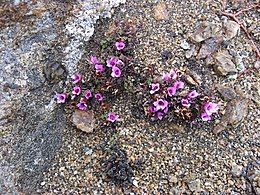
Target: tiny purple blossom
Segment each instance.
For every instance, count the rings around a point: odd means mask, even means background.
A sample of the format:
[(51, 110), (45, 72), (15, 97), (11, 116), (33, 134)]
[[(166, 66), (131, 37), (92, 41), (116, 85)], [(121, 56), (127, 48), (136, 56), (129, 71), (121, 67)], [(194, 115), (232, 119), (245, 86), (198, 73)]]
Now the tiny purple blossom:
[(77, 104), (77, 107), (81, 110), (86, 110), (87, 106), (86, 108), (86, 103), (85, 102), (81, 102)]
[(104, 68), (103, 69), (103, 65), (99, 64), (96, 64), (95, 67), (97, 74), (99, 72), (103, 72)]
[(170, 77), (168, 73), (163, 73), (163, 79), (166, 81), (168, 81)]
[(154, 105), (150, 105), (149, 107), (149, 111), (152, 113), (154, 113), (158, 111)]
[(175, 86), (176, 90), (184, 88), (184, 82), (180, 81), (178, 81), (174, 83), (174, 88)]
[(121, 50), (124, 49), (125, 45), (125, 43), (123, 42), (116, 42), (115, 45), (117, 49), (117, 50)]
[(99, 62), (99, 61), (97, 57), (96, 56), (92, 56), (91, 58), (91, 62), (94, 64), (100, 63)]
[(165, 113), (169, 112), (168, 111), (168, 106), (162, 111)]
[(189, 108), (191, 104), (189, 103), (188, 99), (181, 99), (181, 102), (182, 106)]
[(169, 75), (169, 77), (173, 80), (175, 80), (177, 78), (177, 74), (175, 73), (173, 69), (171, 69)]
[(116, 58), (112, 58), (110, 59), (109, 59), (105, 62), (107, 62), (107, 65), (105, 66), (110, 67), (116, 66), (117, 60)]
[(197, 93), (197, 92), (198, 91), (194, 90), (190, 92), (187, 97), (188, 99), (192, 99), (195, 98), (201, 94)]
[(90, 90), (87, 90), (86, 95), (85, 93), (85, 98), (88, 99), (90, 99), (92, 96), (92, 94)]
[(95, 93), (95, 97), (98, 101), (102, 101), (103, 100), (103, 96), (99, 93), (97, 93), (96, 95)]
[(164, 115), (162, 112), (158, 112), (157, 115), (158, 119), (161, 120), (162, 120), (162, 119)]
[(212, 114), (217, 112), (219, 108), (219, 105), (217, 103), (209, 102), (210, 103), (206, 103), (203, 107), (207, 115), (210, 115), (208, 116), (212, 115)]
[(119, 116), (111, 112), (109, 112), (108, 115), (108, 119), (107, 120), (111, 122), (115, 122), (119, 117)]
[(116, 65), (121, 66), (124, 64), (122, 60), (120, 60), (120, 59), (116, 61)]
[(76, 84), (82, 80), (81, 74), (77, 73), (71, 77), (73, 80), (73, 84)]
[(169, 96), (171, 97), (176, 94), (176, 88), (174, 87), (168, 87), (167, 90)]
[(167, 101), (162, 99), (158, 99), (157, 101), (153, 103), (157, 110), (161, 110), (159, 109), (163, 110), (168, 106), (168, 102)]
[(81, 88), (79, 86), (75, 86), (73, 89), (72, 94), (76, 95), (80, 95), (81, 91)]
[(121, 75), (121, 71), (118, 67), (114, 66), (113, 65), (112, 70), (111, 76), (114, 77), (120, 77)]
[(160, 89), (159, 83), (155, 83), (157, 84), (151, 84), (151, 88), (152, 88), (150, 92), (152, 94), (153, 94)]
[(206, 113), (205, 112), (201, 114), (201, 117), (203, 121), (206, 121), (211, 120), (211, 116), (210, 116)]
[(64, 103), (65, 103), (67, 96), (68, 95), (64, 93), (62, 94), (56, 94), (57, 103), (59, 104)]

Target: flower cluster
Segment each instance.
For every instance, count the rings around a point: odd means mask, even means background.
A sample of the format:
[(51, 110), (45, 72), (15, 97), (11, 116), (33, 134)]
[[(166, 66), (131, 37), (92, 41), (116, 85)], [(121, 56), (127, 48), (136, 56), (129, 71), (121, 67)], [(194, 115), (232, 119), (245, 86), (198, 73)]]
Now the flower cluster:
[[(116, 56), (111, 56), (105, 60), (100, 59), (96, 56), (92, 56), (89, 61), (91, 67), (93, 67), (93, 74), (90, 79), (86, 83), (82, 78), (83, 76), (79, 73), (74, 74), (71, 78), (73, 86), (71, 91), (64, 93), (56, 95), (57, 103), (62, 104), (66, 103), (67, 98), (71, 101), (70, 106), (72, 108), (76, 108), (81, 110), (85, 110), (95, 108), (99, 109), (100, 107), (103, 111), (107, 111), (109, 107), (108, 103), (106, 103), (106, 100), (109, 100), (117, 94), (123, 82), (122, 78), (126, 69), (125, 63), (121, 59)], [(118, 121), (119, 116), (109, 111), (107, 121), (114, 123), (117, 119)], [(125, 49), (126, 44), (121, 41), (115, 43), (114, 46), (117, 51), (121, 51)]]
[(209, 99), (201, 93), (194, 89), (190, 90), (189, 88), (182, 79), (182, 73), (180, 72), (176, 73), (172, 68), (168, 73), (164, 73), (157, 82), (153, 82), (149, 84), (149, 93), (150, 99), (144, 104), (146, 114), (152, 118), (152, 120), (161, 120), (167, 116), (169, 117), (176, 116), (181, 119), (188, 120), (193, 120), (199, 115), (203, 121), (207, 121), (211, 119), (212, 114), (217, 112), (219, 108), (218, 104), (209, 101)]

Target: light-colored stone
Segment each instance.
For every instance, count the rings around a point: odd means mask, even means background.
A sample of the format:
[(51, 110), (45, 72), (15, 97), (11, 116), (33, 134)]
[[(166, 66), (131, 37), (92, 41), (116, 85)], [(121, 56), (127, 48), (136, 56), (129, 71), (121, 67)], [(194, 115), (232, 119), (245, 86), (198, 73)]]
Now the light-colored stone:
[(240, 29), (240, 25), (236, 22), (234, 21), (228, 20), (223, 23), (224, 35), (224, 40), (229, 40), (236, 36), (239, 29)]
[(72, 116), (72, 120), (75, 126), (79, 129), (87, 133), (89, 133), (93, 132), (95, 125), (95, 120), (94, 115), (92, 111), (88, 111), (76, 110), (75, 111)]
[(166, 20), (168, 19), (168, 12), (165, 4), (163, 0), (161, 0), (154, 8), (153, 13), (154, 11), (154, 17), (157, 21)]

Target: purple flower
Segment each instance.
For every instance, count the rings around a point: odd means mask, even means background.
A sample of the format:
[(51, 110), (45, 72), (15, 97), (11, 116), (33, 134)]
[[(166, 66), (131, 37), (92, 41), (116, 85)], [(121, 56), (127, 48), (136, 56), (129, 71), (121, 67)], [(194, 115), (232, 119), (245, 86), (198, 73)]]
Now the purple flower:
[(92, 56), (91, 58), (91, 62), (94, 64), (100, 63), (99, 62), (99, 61), (97, 57), (96, 56)]
[(120, 66), (124, 64), (122, 60), (120, 60), (120, 59), (116, 61), (116, 65)]
[(77, 73), (71, 77), (73, 80), (73, 84), (76, 84), (82, 80), (82, 78), (80, 74), (78, 73)]
[(81, 102), (77, 104), (77, 107), (81, 110), (86, 110), (87, 106), (86, 108), (86, 103), (85, 102)]
[(58, 104), (62, 103), (65, 103), (67, 96), (68, 95), (64, 93), (62, 94), (56, 94), (57, 102)]
[(165, 113), (169, 112), (168, 111), (168, 107), (167, 107), (162, 111)]
[(162, 99), (158, 99), (157, 101), (152, 104), (157, 107), (156, 108), (157, 110), (161, 110), (159, 109), (163, 110), (168, 106), (168, 102), (167, 101)]
[(211, 116), (210, 116), (206, 113), (205, 112), (201, 114), (201, 117), (203, 121), (206, 121), (211, 120)]
[(106, 61), (107, 63), (107, 65), (105, 66), (110, 67), (116, 66), (117, 62), (117, 59), (116, 58), (112, 58)]
[(169, 96), (171, 97), (176, 94), (176, 88), (174, 87), (168, 87), (167, 90)]
[(168, 81), (170, 77), (168, 73), (163, 73), (163, 79), (167, 81)]
[(187, 97), (188, 99), (192, 99), (195, 98), (201, 94), (197, 93), (197, 92), (198, 91), (194, 90), (190, 92)]
[(88, 99), (90, 99), (92, 96), (92, 94), (90, 90), (87, 90), (86, 95), (85, 93), (85, 98)]
[(189, 103), (188, 99), (181, 99), (181, 102), (182, 106), (189, 108), (191, 104)]
[(177, 78), (177, 74), (175, 73), (173, 69), (171, 69), (169, 75), (169, 77), (173, 80), (175, 80)]
[(102, 101), (103, 100), (103, 96), (99, 93), (97, 93), (96, 95), (95, 93), (95, 97), (98, 101)]
[(116, 42), (115, 45), (117, 49), (117, 50), (121, 50), (124, 49), (125, 45), (125, 43), (123, 42)]
[(111, 76), (114, 77), (120, 77), (121, 75), (121, 71), (118, 67), (114, 66), (113, 65), (112, 70)]
[(150, 105), (149, 107), (149, 111), (152, 113), (154, 113), (159, 110), (155, 109), (157, 108), (153, 106), (155, 105)]
[(158, 112), (157, 115), (158, 119), (161, 120), (162, 120), (162, 119), (164, 115), (162, 112)]
[(81, 91), (81, 88), (79, 86), (75, 86), (73, 89), (72, 94), (76, 95), (80, 95)]
[(109, 112), (108, 115), (108, 119), (107, 120), (111, 122), (115, 122), (119, 117), (119, 116), (111, 112)]
[(104, 68), (103, 69), (103, 65), (99, 64), (96, 64), (95, 67), (97, 74), (99, 72), (103, 72)]
[(210, 103), (206, 103), (203, 107), (205, 111), (205, 113), (209, 116), (210, 116), (214, 113), (218, 113), (217, 112), (219, 108), (219, 105), (216, 103), (208, 102)]
[(176, 90), (184, 88), (184, 82), (180, 81), (178, 81), (174, 83), (174, 88), (175, 86)]
[(155, 83), (157, 84), (151, 84), (152, 89), (151, 89), (150, 93), (153, 94), (160, 89), (159, 83)]

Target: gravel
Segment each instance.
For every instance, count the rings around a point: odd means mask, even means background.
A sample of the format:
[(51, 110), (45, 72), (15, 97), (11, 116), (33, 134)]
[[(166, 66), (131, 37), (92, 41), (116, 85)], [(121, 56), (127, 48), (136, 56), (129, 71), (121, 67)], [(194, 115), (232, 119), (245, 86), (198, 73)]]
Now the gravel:
[[(120, 97), (113, 109), (121, 116), (116, 129), (95, 129), (93, 133), (88, 134), (76, 129), (72, 126), (64, 131), (63, 144), (50, 168), (44, 174), (44, 179), (39, 184), (38, 193), (70, 194), (144, 194), (190, 194), (194, 192), (206, 194), (216, 193), (220, 194), (259, 194), (259, 134), (259, 122), (256, 118), (259, 114), (259, 104), (252, 100), (259, 100), (259, 72), (256, 70), (243, 74), (239, 78), (231, 79), (227, 76), (217, 76), (212, 67), (206, 65), (205, 60), (185, 59), (186, 42), (191, 43), (190, 36), (197, 28), (199, 23), (204, 21), (219, 22), (224, 18), (220, 13), (223, 5), (217, 1), (206, 0), (180, 1), (165, 0), (168, 18), (159, 21), (154, 18), (155, 1), (132, 0), (116, 9), (113, 19), (99, 21), (96, 30), (93, 40), (102, 40), (104, 33), (115, 19), (131, 19), (142, 26), (137, 35), (137, 42), (135, 49), (136, 70), (140, 71), (148, 65), (154, 66), (155, 74), (160, 74), (164, 71), (168, 71), (173, 67), (194, 72), (201, 78), (201, 83), (207, 89), (220, 85), (239, 89), (250, 98), (248, 116), (236, 127), (229, 126), (217, 135), (213, 134), (213, 129), (218, 120), (204, 123), (199, 125), (194, 123), (181, 127), (166, 121), (158, 122), (152, 122), (134, 109), (138, 106), (133, 96)], [(128, 161), (133, 165), (138, 161), (138, 168), (134, 170), (133, 183), (123, 187), (117, 185), (106, 178), (106, 174), (101, 165), (101, 159), (106, 158), (106, 151), (113, 143), (118, 143), (127, 154)], [(256, 57), (251, 44), (244, 32), (240, 30), (240, 34), (229, 41), (228, 48), (231, 55), (244, 54), (243, 62), (247, 68), (253, 67), (256, 61)], [(260, 20), (258, 12), (253, 10), (241, 16), (242, 19), (255, 24), (256, 19)], [(212, 94), (221, 105), (220, 113), (224, 113), (227, 102), (221, 99), (220, 94), (214, 89)], [(85, 53), (96, 53), (89, 43)], [(232, 4), (231, 2), (226, 5), (226, 11), (231, 12)], [(170, 52), (169, 58), (162, 57)], [(249, 1), (254, 4), (258, 1)], [(258, 34), (255, 39), (259, 39)]]

